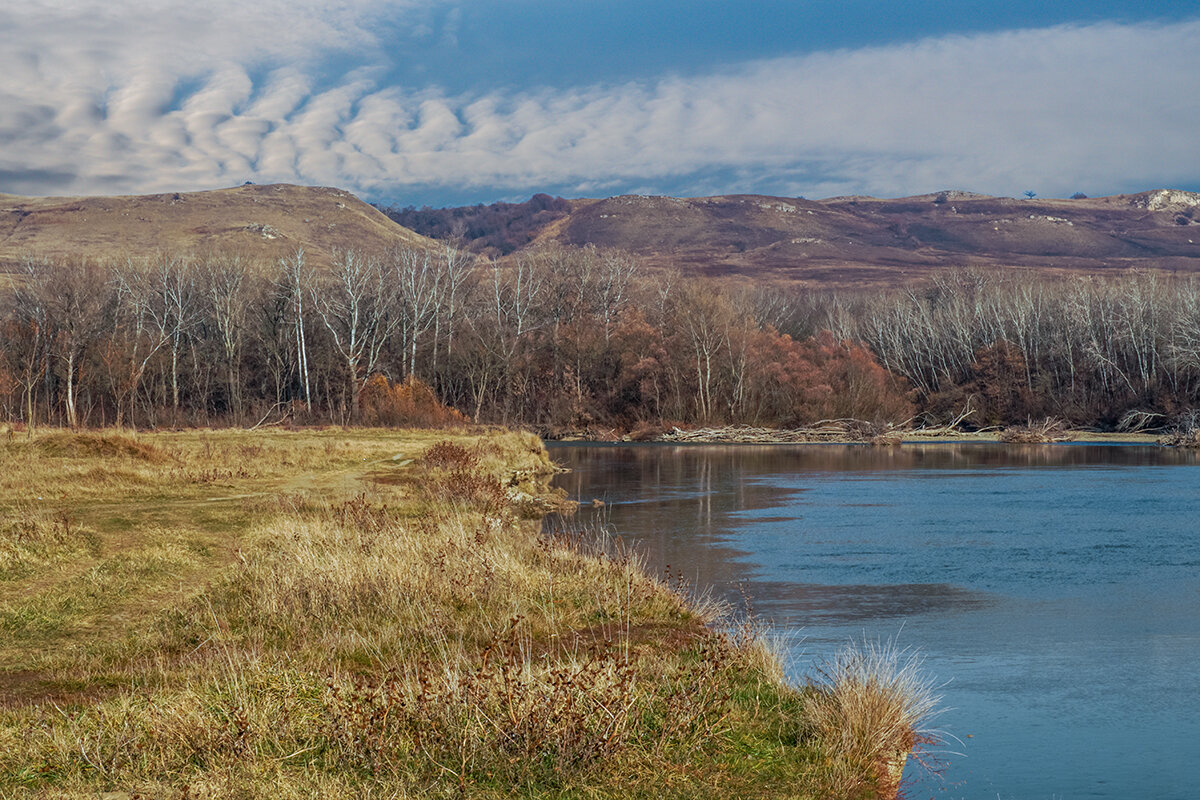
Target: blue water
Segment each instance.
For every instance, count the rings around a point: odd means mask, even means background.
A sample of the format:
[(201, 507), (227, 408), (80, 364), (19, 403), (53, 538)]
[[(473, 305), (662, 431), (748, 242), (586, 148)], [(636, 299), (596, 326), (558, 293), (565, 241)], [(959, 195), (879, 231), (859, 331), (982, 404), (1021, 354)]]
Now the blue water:
[(604, 499), (602, 519), (645, 553), (651, 569), (681, 573), (701, 589), (737, 601), (745, 591), (758, 615), (771, 620), (791, 643), (791, 671), (799, 679), (851, 638), (891, 638), (922, 653), (926, 669), (942, 686), (945, 710), (933, 725), (951, 735), (941, 778), (910, 767), (905, 796), (979, 800), (1105, 798), (1192, 798), (1200, 765), (1200, 463), (1195, 454), (1146, 446), (937, 444), (884, 448), (860, 446), (555, 446), (551, 455), (572, 470), (557, 482), (580, 500)]

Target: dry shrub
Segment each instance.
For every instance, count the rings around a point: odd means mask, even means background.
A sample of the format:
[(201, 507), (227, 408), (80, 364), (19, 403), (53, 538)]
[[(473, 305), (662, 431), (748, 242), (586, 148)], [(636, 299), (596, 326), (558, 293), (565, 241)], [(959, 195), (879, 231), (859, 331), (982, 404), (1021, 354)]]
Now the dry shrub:
[(498, 479), (480, 467), (481, 455), (479, 451), (466, 448), (448, 441), (434, 443), (419, 459), (419, 463), (429, 469), (417, 480), (417, 487), (426, 498), (440, 503), (476, 507), (487, 513), (495, 513), (509, 505), (510, 498)]
[(936, 736), (925, 727), (936, 713), (941, 697), (935, 694), (936, 688), (923, 673), (921, 657), (890, 642), (882, 643), (865, 640), (845, 646), (818, 673), (820, 680), (813, 688), (805, 711), (813, 738), (831, 753), (848, 758), (874, 774), (881, 797), (895, 797), (906, 758), (915, 748), (936, 743)]
[(389, 670), (381, 680), (330, 678), (324, 700), (324, 734), (339, 763), (377, 775), (397, 775), (409, 770), (435, 780), (453, 776), (461, 787), (481, 782), (512, 786), (525, 785), (560, 786), (623, 752), (634, 758), (685, 759), (720, 740), (728, 732), (732, 704), (727, 673), (738, 656), (728, 637), (708, 636), (691, 660), (649, 680), (622, 642), (600, 643), (584, 654), (546, 653), (537, 646), (522, 618), (517, 617), (487, 644), (477, 662), (468, 664), (426, 659), (404, 673)]
[(466, 469), (455, 469), (443, 474), (427, 475), (421, 484), (427, 496), (444, 503), (477, 508), (483, 512), (489, 514), (504, 510), (509, 504), (509, 496), (495, 478)]
[(397, 774), (407, 765), (431, 779), (455, 775), (460, 785), (482, 779), (517, 785), (531, 780), (557, 782), (576, 774), (629, 745), (634, 728), (632, 713), (639, 705), (636, 674), (629, 660), (606, 648), (576, 659), (547, 663), (534, 658), (532, 643), (518, 618), (492, 640), (475, 665), (424, 660), (403, 675), (392, 670), (380, 681), (331, 679), (324, 703), (326, 718), (325, 733), (341, 763), (371, 772)]
[(429, 468), (446, 470), (455, 468), (462, 469), (474, 468), (479, 462), (479, 453), (447, 440), (443, 440), (432, 445), (421, 455), (419, 460), (421, 464)]
[(391, 385), (386, 377), (376, 373), (368, 379), (359, 394), (359, 409), (361, 421), (369, 426), (392, 427), (440, 428), (465, 424), (466, 419), (460, 412), (442, 403), (428, 384), (411, 375), (403, 382)]

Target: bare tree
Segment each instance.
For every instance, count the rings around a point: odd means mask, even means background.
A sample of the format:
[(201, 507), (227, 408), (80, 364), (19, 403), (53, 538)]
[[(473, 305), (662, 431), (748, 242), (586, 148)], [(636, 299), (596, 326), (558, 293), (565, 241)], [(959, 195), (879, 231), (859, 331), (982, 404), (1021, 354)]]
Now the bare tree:
[(348, 250), (336, 254), (328, 279), (312, 291), (313, 305), (329, 334), (332, 342), (345, 367), (351, 392), (351, 416), (357, 413), (359, 393), (366, 378), (377, 369), (382, 349), (399, 320), (392, 312), (395, 306), (395, 285), (385, 277), (380, 261)]
[(205, 261), (201, 273), (203, 294), (207, 302), (207, 307), (219, 339), (221, 353), (224, 361), (227, 403), (236, 424), (240, 424), (243, 411), (240, 370), (240, 365), (246, 334), (247, 318), (253, 297), (249, 264), (246, 259), (236, 255), (212, 256)]
[(132, 411), (145, 373), (152, 359), (168, 343), (168, 330), (162, 323), (163, 316), (153, 300), (159, 296), (152, 287), (153, 282), (150, 270), (128, 259), (124, 264), (114, 270), (115, 298), (114, 323), (110, 339), (111, 353), (108, 361), (114, 372), (117, 364), (121, 364), (121, 374), (112, 376), (116, 398), (116, 423), (119, 428)]
[(53, 332), (50, 339), (51, 350), (57, 357), (62, 368), (63, 398), (66, 421), (71, 428), (79, 427), (78, 389), (81, 363), (86, 349), (104, 326), (109, 297), (106, 272), (93, 263), (31, 262), (25, 289), (35, 295), (34, 305), (45, 309), (46, 324)]
[(437, 373), (438, 347), (443, 327), (446, 332), (446, 357), (453, 357), (455, 325), (475, 270), (474, 256), (465, 249), (454, 242), (445, 242), (441, 247), (438, 265), (442, 276), (439, 282), (440, 300), (436, 306), (431, 373)]
[(291, 256), (280, 260), (279, 267), (281, 271), (278, 286), (290, 301), (298, 371), (307, 410), (311, 414), (313, 405), (305, 324), (306, 318), (306, 302), (314, 287), (314, 276), (306, 263), (304, 249), (298, 248)]
[(404, 375), (416, 375), (417, 349), (420, 338), (436, 324), (444, 287), (443, 282), (447, 277), (439, 267), (429, 250), (406, 247), (392, 249), (388, 256), (391, 276), (394, 280), (401, 312), (397, 319), (401, 340), (401, 349)]
[(179, 363), (186, 338), (197, 321), (199, 308), (196, 285), (190, 261), (182, 257), (165, 254), (159, 256), (152, 264), (149, 275), (148, 296), (145, 302), (145, 309), (161, 337), (165, 338), (170, 356), (169, 376), (172, 412), (177, 422), (180, 404)]
[(36, 403), (37, 385), (50, 370), (50, 326), (46, 295), (42, 285), (52, 267), (48, 261), (26, 257), (20, 265), (21, 281), (17, 283), (11, 298), (12, 302), (8, 314), (11, 320), (9, 341), (5, 342), (5, 353), (17, 366), (17, 373), (23, 396), (23, 416), (32, 430), (37, 424)]

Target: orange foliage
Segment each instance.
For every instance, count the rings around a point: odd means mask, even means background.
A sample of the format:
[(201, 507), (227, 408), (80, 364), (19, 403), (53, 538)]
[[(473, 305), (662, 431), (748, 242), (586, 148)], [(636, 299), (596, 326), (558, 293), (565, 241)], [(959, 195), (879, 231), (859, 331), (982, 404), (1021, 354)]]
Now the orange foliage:
[(906, 395), (903, 381), (885, 370), (863, 345), (851, 342), (839, 342), (828, 330), (804, 341), (797, 341), (770, 328), (753, 332), (749, 350), (753, 355), (750, 380), (759, 417), (777, 418), (784, 425), (807, 424), (823, 419), (851, 418), (875, 421), (900, 421), (912, 415), (912, 407)]
[(460, 412), (442, 403), (436, 396), (432, 388), (415, 376), (411, 376), (402, 383), (390, 384), (386, 377), (380, 374), (374, 374), (366, 382), (359, 395), (359, 409), (361, 422), (367, 425), (385, 427), (404, 427), (437, 428), (464, 424), (467, 420)]
[(973, 381), (969, 388), (980, 402), (981, 407), (978, 419), (991, 425), (1031, 417), (1036, 412), (1033, 394), (1028, 385), (1028, 366), (1022, 350), (1014, 344), (1002, 339), (980, 348), (975, 353), (976, 360), (971, 366)]

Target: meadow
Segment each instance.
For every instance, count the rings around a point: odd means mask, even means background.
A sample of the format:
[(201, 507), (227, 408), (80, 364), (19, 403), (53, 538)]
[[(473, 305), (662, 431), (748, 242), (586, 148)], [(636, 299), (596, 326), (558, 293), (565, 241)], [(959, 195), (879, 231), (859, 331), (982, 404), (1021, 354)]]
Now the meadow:
[(917, 743), (930, 692), (893, 652), (851, 651), (809, 686), (790, 686), (762, 626), (695, 597), (680, 581), (648, 575), (636, 555), (599, 529), (541, 533), (541, 515), (569, 504), (547, 486), (555, 469), (539, 439), (529, 434), (478, 428), (459, 432), (362, 430), (129, 432), (7, 431), (0, 438), (0, 796), (21, 798), (582, 797), (871, 797), (894, 794), (897, 760)]

